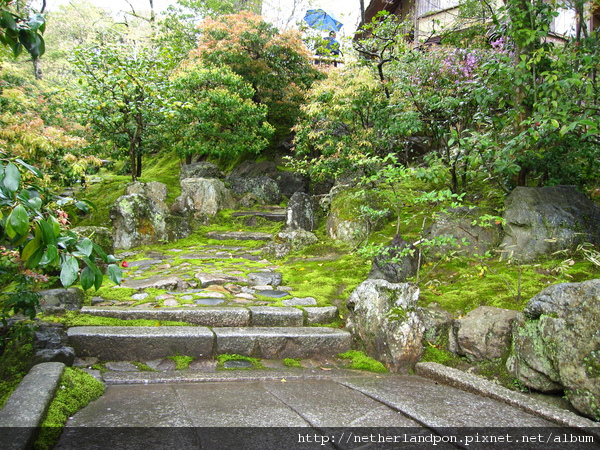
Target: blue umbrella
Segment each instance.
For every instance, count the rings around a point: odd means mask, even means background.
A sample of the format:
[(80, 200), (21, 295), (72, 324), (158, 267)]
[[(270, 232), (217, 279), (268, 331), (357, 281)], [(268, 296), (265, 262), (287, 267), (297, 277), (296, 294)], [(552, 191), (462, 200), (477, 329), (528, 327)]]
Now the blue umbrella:
[(313, 9), (307, 11), (304, 17), (304, 21), (312, 28), (319, 30), (339, 31), (343, 25), (343, 24), (333, 17), (331, 13), (326, 11), (322, 9)]

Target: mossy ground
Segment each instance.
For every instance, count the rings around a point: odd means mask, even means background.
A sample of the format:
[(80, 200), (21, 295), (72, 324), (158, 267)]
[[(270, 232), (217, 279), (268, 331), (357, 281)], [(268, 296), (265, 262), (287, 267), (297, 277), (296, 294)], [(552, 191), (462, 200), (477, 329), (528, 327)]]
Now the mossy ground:
[(66, 367), (62, 377), (54, 399), (50, 405), (47, 415), (43, 423), (37, 440), (34, 445), (35, 450), (43, 450), (53, 448), (60, 436), (68, 418), (91, 402), (101, 396), (104, 390), (104, 385), (91, 375), (79, 369)]
[(378, 373), (387, 373), (388, 371), (384, 365), (380, 362), (374, 359), (369, 357), (362, 352), (354, 350), (349, 351), (344, 353), (337, 354), (339, 358), (352, 360), (348, 366), (348, 368), (352, 369), (368, 371)]
[(127, 320), (83, 314), (76, 311), (68, 311), (60, 315), (42, 315), (41, 317), (44, 321), (57, 323), (61, 323), (67, 327), (84, 326), (141, 326), (145, 327), (168, 326), (192, 326), (185, 322), (148, 320), (144, 319)]
[(8, 341), (5, 349), (0, 358), (0, 410), (12, 393), (17, 387), (30, 368), (30, 362), (33, 355), (33, 347), (32, 345), (33, 339), (31, 335), (27, 335), (18, 339)]

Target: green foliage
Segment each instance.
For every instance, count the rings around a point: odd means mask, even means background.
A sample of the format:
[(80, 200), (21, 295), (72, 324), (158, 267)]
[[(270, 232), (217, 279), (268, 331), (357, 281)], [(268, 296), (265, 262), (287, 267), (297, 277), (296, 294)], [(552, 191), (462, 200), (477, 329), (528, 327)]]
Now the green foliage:
[(260, 16), (247, 12), (243, 12), (204, 20), (200, 25), (200, 35), (198, 48), (190, 54), (205, 64), (218, 67), (226, 66), (252, 86), (255, 91), (253, 99), (256, 103), (268, 105), (268, 122), (276, 128), (275, 141), (287, 136), (299, 113), (299, 108), (304, 98), (304, 93), (320, 75), (312, 63), (311, 56), (296, 32), (292, 30), (280, 31), (271, 24), (262, 20)]
[(307, 173), (316, 178), (335, 177), (363, 166), (365, 158), (374, 155), (384, 155), (394, 147), (399, 129), (404, 128), (407, 134), (412, 124), (408, 121), (399, 122), (395, 120), (395, 111), (391, 108), (380, 83), (370, 69), (350, 65), (338, 71), (332, 72), (327, 79), (316, 83), (309, 92), (306, 105), (302, 106), (302, 117), (294, 129), (296, 133), (295, 144), (296, 159), (290, 159), (290, 163), (299, 171)]
[(97, 398), (101, 396), (104, 391), (104, 385), (91, 375), (79, 369), (75, 368), (67, 367), (64, 372), (59, 384), (58, 390), (54, 399), (50, 405), (47, 415), (43, 423), (37, 440), (34, 445), (34, 449), (49, 449), (53, 448), (60, 436), (68, 418)]
[(43, 36), (46, 26), (46, 22), (42, 13), (33, 13), (28, 17), (21, 16), (19, 11), (15, 11), (12, 7), (13, 0), (0, 0), (0, 44), (9, 47), (12, 51), (15, 57), (19, 56), (24, 48), (34, 60), (43, 55), (45, 51), (45, 44)]
[(5, 345), (0, 346), (1, 353), (0, 356), (0, 409), (2, 407), (27, 373), (30, 367), (31, 360), (33, 356), (32, 335), (28, 334), (22, 336), (17, 339), (4, 339)]
[(348, 367), (352, 369), (368, 371), (378, 373), (387, 373), (388, 371), (382, 363), (366, 355), (362, 352), (354, 350), (349, 351), (344, 353), (337, 354), (339, 358), (352, 360)]
[[(11, 314), (25, 313), (32, 320), (35, 316), (39, 296), (35, 291), (40, 283), (48, 281), (48, 277), (42, 272), (57, 272), (63, 287), (70, 287), (77, 279), (85, 291), (93, 286), (98, 290), (103, 282), (103, 275), (96, 263), (96, 257), (108, 265), (107, 272), (111, 280), (118, 284), (121, 279), (121, 272), (115, 264), (116, 260), (112, 255), (107, 255), (98, 245), (94, 244), (87, 238), (82, 238), (65, 228), (67, 220), (62, 210), (56, 209), (71, 200), (62, 199), (58, 204), (47, 201), (41, 194), (36, 185), (27, 179), (40, 179), (43, 174), (36, 168), (19, 159), (5, 159), (0, 160), (0, 246), (3, 252), (0, 261), (0, 284), (7, 287), (0, 294), (0, 318), (5, 325), (7, 317)], [(90, 208), (88, 202), (75, 202), (75, 206), (84, 209)]]
[(253, 102), (254, 91), (251, 85), (225, 67), (217, 68), (203, 68), (199, 66), (194, 66), (179, 73), (172, 82), (175, 95), (174, 112), (168, 123), (169, 130), (174, 138), (175, 147), (180, 156), (190, 159), (194, 155), (224, 159), (233, 159), (242, 154), (257, 154), (266, 147), (274, 130), (266, 121), (267, 107)]
[(153, 139), (156, 127), (164, 121), (169, 114), (170, 94), (168, 78), (169, 65), (161, 58), (158, 49), (148, 48), (132, 55), (130, 48), (120, 45), (106, 45), (88, 49), (79, 49), (75, 52), (73, 61), (82, 78), (80, 82), (83, 87), (74, 100), (74, 108), (86, 122), (90, 123), (93, 131), (108, 147), (112, 146), (117, 157), (128, 156), (133, 182), (142, 174), (142, 156), (157, 144)]

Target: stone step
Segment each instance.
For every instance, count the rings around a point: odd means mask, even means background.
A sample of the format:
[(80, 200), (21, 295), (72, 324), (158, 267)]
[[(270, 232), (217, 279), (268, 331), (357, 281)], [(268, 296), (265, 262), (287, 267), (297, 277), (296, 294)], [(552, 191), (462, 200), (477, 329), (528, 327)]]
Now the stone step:
[(247, 240), (270, 241), (273, 239), (273, 235), (269, 233), (259, 232), (249, 232), (239, 231), (233, 232), (214, 231), (206, 233), (205, 237), (209, 239), (222, 240)]
[(330, 323), (338, 317), (338, 310), (336, 306), (322, 307), (305, 307), (304, 311), (293, 307), (277, 307), (261, 306), (239, 307), (204, 307), (142, 308), (120, 307), (92, 307), (86, 306), (81, 309), (81, 313), (90, 315), (114, 318), (125, 320), (145, 319), (149, 320), (186, 322), (196, 326), (217, 327), (300, 327), (304, 325), (323, 324)]
[(339, 329), (315, 327), (227, 327), (211, 329), (204, 327), (101, 327), (84, 326), (69, 328), (68, 333), (69, 342), (78, 357), (96, 357), (102, 360), (142, 361), (168, 357), (178, 354), (188, 356), (208, 358), (227, 353), (269, 359), (322, 357), (332, 356), (350, 350), (351, 336), (349, 332)]
[(272, 222), (285, 222), (287, 218), (287, 214), (286, 210), (282, 210), (269, 212), (259, 211), (242, 211), (233, 213), (231, 217), (260, 217)]

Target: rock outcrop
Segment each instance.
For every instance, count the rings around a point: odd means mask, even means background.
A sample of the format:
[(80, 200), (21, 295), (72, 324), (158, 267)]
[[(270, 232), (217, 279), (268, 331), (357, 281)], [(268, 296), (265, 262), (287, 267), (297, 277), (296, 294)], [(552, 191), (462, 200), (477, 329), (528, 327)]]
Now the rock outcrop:
[(543, 392), (564, 391), (566, 398), (579, 412), (596, 420), (600, 419), (600, 279), (577, 283), (564, 283), (551, 286), (532, 298), (527, 304), (522, 313), (518, 314), (512, 328), (513, 350), (507, 362), (507, 368), (524, 385)]
[(497, 248), (502, 238), (502, 231), (499, 224), (491, 223), (481, 226), (479, 218), (480, 212), (477, 208), (473, 209), (463, 207), (459, 208), (453, 208), (437, 215), (433, 224), (426, 231), (426, 238), (436, 243), (429, 247), (426, 255), (427, 259), (438, 259), (452, 252), (465, 256), (482, 255), (489, 251)]
[(196, 219), (200, 219), (205, 216), (213, 216), (223, 209), (230, 209), (235, 207), (235, 201), (233, 197), (222, 181), (214, 178), (187, 178), (180, 181), (182, 192), (175, 202), (171, 209), (174, 212), (181, 214), (188, 214)]
[(351, 332), (354, 338), (366, 351), (368, 355), (382, 362), (391, 372), (405, 372), (411, 369), (421, 358), (424, 326), (418, 314), (417, 305), (419, 290), (417, 286), (407, 283), (395, 284), (382, 280), (367, 280), (358, 286), (347, 300), (348, 314), (347, 327)]
[(296, 192), (291, 197), (287, 207), (287, 213), (286, 226), (288, 230), (298, 230), (313, 231), (316, 227), (315, 211), (313, 198), (309, 195), (301, 192)]
[(455, 320), (451, 331), (449, 343), (449, 350), (462, 356), (466, 356), (470, 361), (484, 361), (500, 358), (509, 350), (511, 339), (511, 325), (517, 315), (517, 311), (485, 306), (480, 306), (463, 317)]
[(392, 283), (401, 283), (416, 275), (419, 268), (419, 259), (417, 251), (411, 244), (405, 241), (397, 234), (390, 244), (382, 249), (382, 251), (374, 257), (371, 271), (369, 275), (369, 279), (383, 279)]
[(600, 245), (600, 208), (572, 186), (554, 186), (538, 188), (518, 187), (508, 196), (505, 202), (505, 236), (502, 243), (503, 250), (507, 258), (516, 258), (522, 261), (531, 261), (543, 255), (548, 255), (561, 250), (574, 248), (581, 243), (587, 242)]

